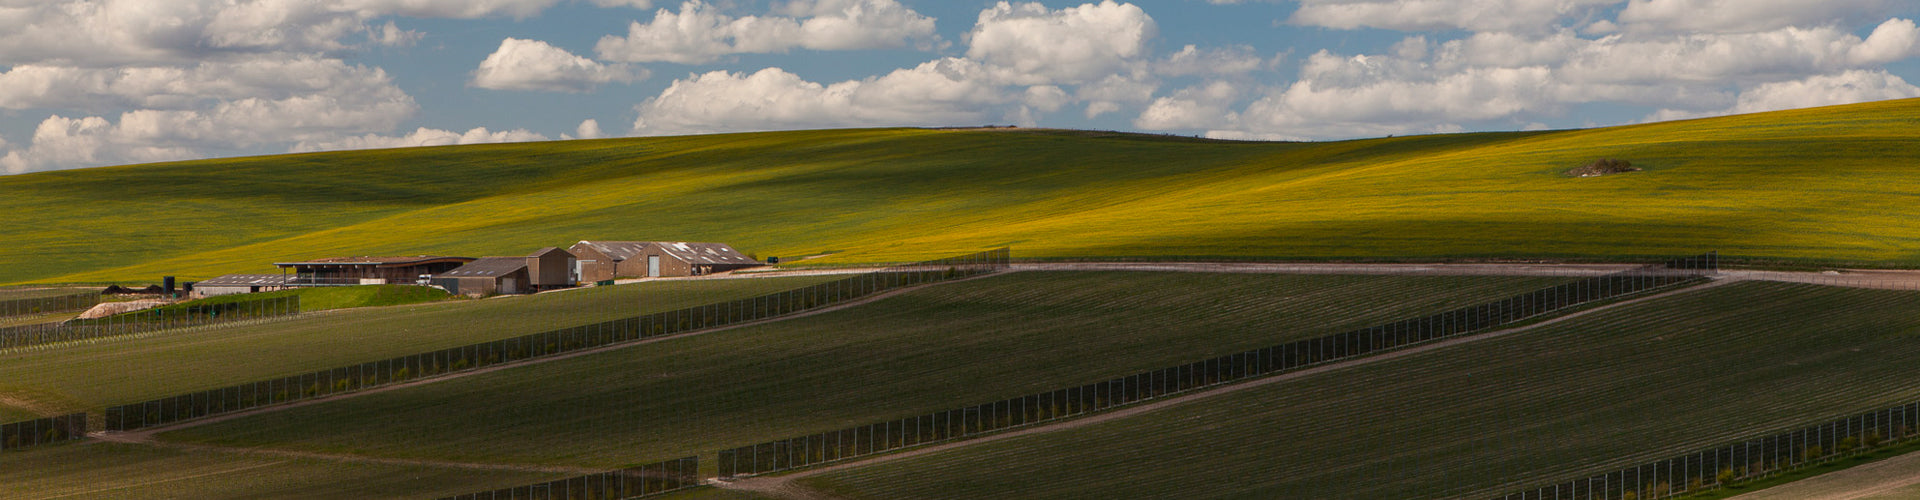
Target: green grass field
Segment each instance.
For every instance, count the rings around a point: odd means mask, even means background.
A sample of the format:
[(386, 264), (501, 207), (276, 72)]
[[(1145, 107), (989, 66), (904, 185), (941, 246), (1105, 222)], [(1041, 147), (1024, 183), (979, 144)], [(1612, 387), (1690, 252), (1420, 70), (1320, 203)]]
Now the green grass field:
[[(10, 244), (0, 250), (0, 283), (137, 280), (268, 271), (270, 262), (333, 256), (394, 254), (513, 255), (581, 240), (659, 239), (727, 242), (763, 257), (839, 252), (808, 265), (915, 260), (1008, 244), (1023, 258), (1217, 258), (1416, 259), (1494, 257), (1623, 259), (1718, 250), (1728, 257), (1900, 266), (1920, 265), (1920, 221), (1904, 215), (1920, 196), (1920, 185), (1909, 182), (1920, 166), (1920, 100), (1901, 100), (1698, 120), (1569, 131), (1438, 135), (1317, 143), (1247, 143), (1057, 130), (829, 130), (332, 152), (33, 173), (0, 177), (0, 232)], [(1567, 178), (1561, 172), (1597, 158), (1627, 159), (1646, 171), (1595, 178)]]
[(559, 328), (764, 294), (839, 278), (835, 275), (744, 279), (660, 281), (533, 295), (327, 311), (303, 315), (296, 319), (84, 344), (0, 354), (0, 396), (31, 399), (47, 407), (75, 410), (136, 402), (164, 396), (504, 338)]
[(1920, 293), (1832, 288), (1809, 285), (1750, 282), (1703, 290), (1581, 317), (1541, 329), (1255, 388), (1139, 416), (837, 472), (800, 480), (848, 498), (1480, 498), (1493, 497), (1524, 486), (1541, 486), (1676, 455), (1743, 437), (1920, 398), (1920, 366), (1909, 361), (1920, 354)]
[(216, 452), (161, 449), (148, 446), (98, 442), (56, 445), (0, 455), (0, 497), (17, 499), (236, 498), (398, 498), (411, 499), (432, 498), (556, 479), (566, 475), (414, 466), (354, 464), (329, 461), (257, 456)]
[(189, 301), (169, 307), (178, 308), (289, 296), (300, 296), (301, 311), (310, 312), (337, 309), (402, 305), (445, 300), (450, 296), (443, 290), (429, 287), (398, 285), (368, 285), (361, 286), (301, 288), (269, 292), (219, 296)]
[(385, 456), (507, 463), (558, 464), (611, 468), (939, 410), (1072, 385), (1449, 309), (1567, 281), (1561, 278), (1337, 276), (1117, 272), (1022, 272), (921, 289), (851, 309), (311, 406), (165, 433), (162, 438), (233, 445), (350, 452)]

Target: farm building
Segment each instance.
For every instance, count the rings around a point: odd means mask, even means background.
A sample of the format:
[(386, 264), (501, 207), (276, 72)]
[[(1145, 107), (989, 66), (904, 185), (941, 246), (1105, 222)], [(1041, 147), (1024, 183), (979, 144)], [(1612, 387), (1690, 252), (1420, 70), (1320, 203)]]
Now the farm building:
[(581, 241), (568, 249), (578, 258), (578, 274), (582, 281), (602, 281), (622, 277), (690, 276), (760, 266), (759, 262), (722, 243), (615, 241)]
[(476, 296), (495, 294), (513, 294), (522, 293), (529, 284), (527, 258), (521, 257), (483, 257), (460, 267), (434, 276), (432, 284), (446, 289), (449, 293)]
[(194, 284), (193, 292), (195, 296), (202, 297), (271, 291), (286, 288), (289, 278), (285, 275), (257, 274), (229, 274), (201, 281)]
[(350, 257), (319, 259), (310, 261), (274, 263), (286, 274), (291, 271), (287, 286), (334, 286), (372, 284), (411, 284), (419, 282), (423, 278), (447, 272), (476, 260), (468, 257), (424, 256), (402, 257)]
[(573, 254), (555, 247), (545, 247), (526, 257), (530, 283), (537, 290), (545, 290), (572, 287), (578, 282), (576, 274), (576, 259)]
[(446, 289), (451, 293), (478, 296), (493, 294), (516, 294), (571, 287), (577, 282), (573, 273), (575, 267), (574, 256), (568, 252), (554, 247), (546, 247), (524, 257), (487, 257), (475, 260), (463, 266), (434, 276), (431, 283)]

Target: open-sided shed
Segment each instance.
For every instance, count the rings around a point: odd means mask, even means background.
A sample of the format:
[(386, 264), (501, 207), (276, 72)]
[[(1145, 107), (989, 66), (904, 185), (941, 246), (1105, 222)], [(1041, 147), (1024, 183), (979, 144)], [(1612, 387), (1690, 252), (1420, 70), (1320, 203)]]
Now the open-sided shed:
[(437, 275), (476, 261), (470, 257), (424, 256), (407, 256), (403, 257), (348, 257), (317, 259), (307, 261), (274, 263), (285, 274), (289, 274), (287, 286), (335, 286), (373, 284), (413, 284), (423, 276)]

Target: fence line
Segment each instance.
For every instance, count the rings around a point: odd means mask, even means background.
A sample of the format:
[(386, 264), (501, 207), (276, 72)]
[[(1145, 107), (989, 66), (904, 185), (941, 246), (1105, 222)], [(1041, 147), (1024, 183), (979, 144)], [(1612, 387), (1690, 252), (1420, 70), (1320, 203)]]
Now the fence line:
[(0, 424), (0, 451), (13, 450), (49, 443), (84, 439), (87, 429), (87, 420), (85, 412), (12, 423)]
[(974, 276), (1008, 268), (1008, 248), (906, 265), (766, 295), (584, 325), (295, 375), (105, 408), (105, 428), (111, 431), (132, 430), (413, 380), (610, 345), (783, 316), (834, 305), (892, 289)]
[(1237, 353), (1089, 384), (911, 417), (717, 451), (717, 466), (721, 478), (783, 471), (1081, 415), (1245, 379), (1264, 376), (1441, 339), (1460, 336), (1526, 320), (1552, 312), (1626, 295), (1697, 281), (1717, 271), (1717, 257), (1712, 253), (1585, 279), (1508, 298), (1428, 316)]
[(97, 292), (85, 292), (48, 297), (28, 298), (0, 301), (0, 317), (20, 316), (33, 314), (72, 311), (89, 308), (100, 302), (101, 294)]
[(1502, 500), (1605, 500), (1631, 499), (1653, 500), (1683, 495), (1721, 486), (1726, 482), (1762, 477), (1870, 449), (1895, 441), (1920, 437), (1920, 402), (1911, 402), (1739, 441), (1583, 478), (1508, 494), (1495, 498)]
[(72, 320), (61, 323), (0, 328), (0, 353), (21, 348), (99, 338), (124, 336), (213, 325), (224, 325), (300, 314), (300, 301), (298, 296), (287, 296), (181, 307), (163, 307), (120, 314), (98, 319)]
[(601, 499), (613, 500), (644, 497), (702, 486), (698, 473), (698, 457), (690, 456), (645, 465), (540, 483), (447, 497), (439, 500), (534, 500)]

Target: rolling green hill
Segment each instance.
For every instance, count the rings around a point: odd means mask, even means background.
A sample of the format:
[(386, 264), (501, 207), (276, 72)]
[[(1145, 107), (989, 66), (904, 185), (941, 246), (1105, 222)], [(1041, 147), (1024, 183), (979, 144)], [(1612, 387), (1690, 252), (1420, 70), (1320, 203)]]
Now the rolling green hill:
[[(1428, 259), (1494, 257), (1629, 258), (1717, 249), (1731, 257), (1892, 266), (1920, 266), (1920, 220), (1907, 216), (1920, 198), (1920, 100), (1903, 100), (1590, 130), (1421, 136), (1322, 143), (1247, 143), (1084, 131), (879, 129), (806, 131), (333, 152), (60, 171), (0, 177), (0, 283), (153, 280), (162, 275), (202, 278), (228, 272), (267, 271), (269, 262), (332, 256), (386, 254), (514, 255), (578, 240), (650, 239), (723, 241), (765, 257), (838, 252), (813, 264), (903, 261), (1009, 244), (1024, 258), (1195, 258)], [(1646, 171), (1593, 178), (1570, 178), (1560, 173), (1597, 158), (1627, 159)]]

